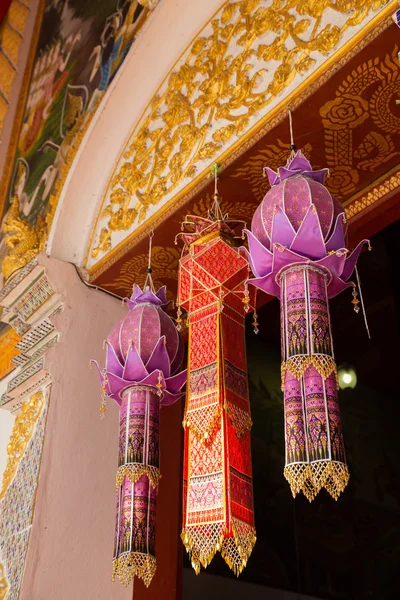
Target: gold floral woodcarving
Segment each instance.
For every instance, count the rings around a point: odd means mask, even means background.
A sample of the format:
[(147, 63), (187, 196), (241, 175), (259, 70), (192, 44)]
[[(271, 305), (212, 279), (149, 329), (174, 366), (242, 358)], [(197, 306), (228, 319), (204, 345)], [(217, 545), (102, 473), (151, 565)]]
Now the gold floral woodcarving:
[(18, 465), (24, 453), (28, 443), (33, 433), (36, 422), (39, 417), (43, 407), (44, 399), (42, 392), (37, 392), (28, 400), (22, 405), (21, 412), (16, 418), (8, 446), (7, 445), (8, 460), (6, 468), (3, 475), (2, 488), (0, 494), (0, 499), (3, 498), (17, 470)]
[(29, 2), (22, 2), (19, 0), (13, 0), (10, 5), (5, 18), (0, 30), (0, 135), (2, 130), (3, 125), (8, 109), (11, 92), (17, 69), (20, 50), (23, 40), (23, 36), (27, 19), (29, 14)]
[(0, 562), (0, 600), (4, 600), (7, 594), (8, 589), (8, 585), (5, 574), (4, 567)]
[[(113, 231), (129, 230), (133, 224), (143, 222), (151, 206), (156, 205), (185, 179), (193, 178), (199, 169), (220, 154), (226, 142), (247, 130), (251, 118), (269, 105), (275, 97), (288, 87), (297, 74), (306, 74), (315, 62), (318, 55), (329, 55), (337, 46), (343, 33), (349, 28), (359, 25), (370, 13), (387, 4), (387, 0), (229, 0), (210, 24), (193, 43), (185, 61), (171, 73), (166, 83), (154, 97), (138, 128), (134, 133), (112, 180), (106, 196), (108, 202), (99, 215), (101, 229), (91, 254), (94, 259), (112, 248), (111, 236)], [(329, 24), (339, 13), (341, 26)]]
[[(330, 176), (327, 181), (328, 188), (341, 200), (355, 192), (359, 179), (359, 173), (366, 169), (371, 172), (386, 162), (400, 156), (399, 147), (400, 137), (400, 117), (396, 112), (395, 100), (400, 94), (400, 75), (398, 63), (398, 49), (397, 45), (390, 54), (375, 58), (361, 64), (346, 77), (336, 91), (335, 98), (326, 102), (320, 110), (325, 140), (326, 163), (330, 170)], [(364, 123), (368, 118), (368, 132), (359, 144), (355, 144), (355, 130)], [(365, 100), (366, 92), (372, 85), (373, 93), (368, 93), (369, 101)]]

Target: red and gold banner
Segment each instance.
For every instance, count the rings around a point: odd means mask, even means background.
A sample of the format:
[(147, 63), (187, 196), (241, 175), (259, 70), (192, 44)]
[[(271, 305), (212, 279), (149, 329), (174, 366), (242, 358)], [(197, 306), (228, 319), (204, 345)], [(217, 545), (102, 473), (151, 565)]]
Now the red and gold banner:
[(188, 313), (189, 335), (188, 379), (184, 422), (185, 432), (183, 542), (191, 557), (192, 565), (197, 573), (209, 564), (216, 552), (220, 551), (226, 562), (236, 574), (240, 573), (246, 564), (255, 542), (250, 430), (252, 424), (250, 414), (245, 345), (245, 317), (243, 301), (248, 300), (245, 282), (248, 277), (248, 262), (238, 252), (233, 239), (219, 230), (199, 238), (190, 244), (188, 253), (180, 260), (179, 295), (180, 306)]

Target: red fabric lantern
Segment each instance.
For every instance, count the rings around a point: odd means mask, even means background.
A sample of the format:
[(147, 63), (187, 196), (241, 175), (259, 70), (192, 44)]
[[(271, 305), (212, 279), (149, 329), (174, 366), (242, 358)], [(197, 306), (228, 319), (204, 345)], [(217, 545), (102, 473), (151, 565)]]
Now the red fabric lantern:
[(235, 573), (239, 574), (246, 564), (255, 542), (250, 430), (252, 425), (249, 402), (245, 344), (245, 317), (243, 306), (248, 310), (250, 300), (246, 286), (249, 270), (247, 259), (239, 254), (230, 221), (187, 217), (193, 233), (182, 235), (188, 249), (180, 261), (178, 322), (181, 321), (181, 308), (187, 311), (189, 331), (188, 380), (184, 423), (185, 433), (183, 523), (182, 540), (191, 557), (192, 565), (197, 573), (209, 564), (216, 552), (220, 551), (226, 562)]

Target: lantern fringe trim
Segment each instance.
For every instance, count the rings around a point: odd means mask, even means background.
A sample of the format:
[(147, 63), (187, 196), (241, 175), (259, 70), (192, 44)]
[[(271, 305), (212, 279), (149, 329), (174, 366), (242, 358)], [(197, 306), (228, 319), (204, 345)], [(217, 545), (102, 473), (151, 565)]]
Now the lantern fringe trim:
[(338, 461), (316, 461), (310, 464), (292, 464), (285, 467), (284, 471), (284, 475), (289, 484), (294, 498), (301, 491), (311, 503), (323, 487), (336, 501), (346, 487), (350, 477), (347, 465)]
[(187, 412), (183, 421), (183, 428), (187, 427), (191, 431), (198, 441), (203, 442), (209, 438), (211, 438), (215, 428), (219, 425), (222, 413), (221, 406), (219, 403), (214, 403), (211, 405)]
[(155, 557), (152, 556), (145, 553), (133, 552), (122, 553), (118, 558), (113, 560), (112, 571), (112, 582), (114, 583), (116, 576), (125, 588), (128, 586), (135, 576), (140, 577), (148, 588), (156, 571), (157, 566)]
[(147, 475), (150, 484), (153, 488), (157, 488), (161, 478), (161, 474), (158, 468), (153, 466), (146, 465), (140, 464), (126, 464), (120, 466), (117, 471), (116, 478), (116, 489), (118, 490), (123, 483), (125, 477), (132, 483), (136, 483), (143, 475)]
[(325, 380), (333, 373), (338, 381), (336, 364), (334, 358), (321, 354), (312, 356), (300, 355), (294, 356), (283, 362), (281, 366), (281, 371), (282, 391), (284, 388), (285, 373), (289, 372), (299, 381), (307, 369), (312, 365)]
[(225, 525), (223, 522), (208, 524), (202, 526), (188, 527), (182, 531), (181, 538), (186, 549), (190, 557), (192, 566), (198, 576), (202, 565), (205, 569), (214, 557), (217, 551), (219, 551), (227, 564), (238, 577), (245, 567), (250, 556), (256, 541), (256, 535), (255, 528), (237, 519), (233, 518), (231, 523), (232, 529), (232, 533), (230, 537), (225, 537), (226, 533)]
[[(211, 438), (215, 428), (220, 424), (220, 419), (222, 415), (222, 410), (220, 404), (215, 407), (207, 407), (188, 412), (185, 417), (182, 424), (184, 428), (188, 428), (192, 432), (196, 439), (202, 443)], [(239, 439), (243, 437), (246, 432), (251, 430), (253, 422), (248, 413), (231, 403), (225, 403), (224, 408)], [(212, 416), (210, 408), (214, 408)]]
[(226, 403), (224, 408), (239, 439), (241, 439), (246, 432), (251, 430), (253, 422), (248, 412), (231, 403)]

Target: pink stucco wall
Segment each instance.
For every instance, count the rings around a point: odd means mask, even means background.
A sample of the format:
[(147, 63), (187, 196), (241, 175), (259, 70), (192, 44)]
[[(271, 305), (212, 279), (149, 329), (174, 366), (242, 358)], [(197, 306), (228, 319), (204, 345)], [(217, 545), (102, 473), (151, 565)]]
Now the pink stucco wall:
[[(45, 360), (53, 381), (34, 516), (19, 600), (129, 600), (133, 594), (132, 584), (125, 590), (119, 583), (111, 584), (111, 569), (115, 508), (115, 475), (117, 463), (118, 411), (116, 405), (110, 405), (105, 420), (99, 420), (100, 393), (97, 375), (88, 365), (90, 357), (105, 360), (102, 344), (112, 326), (126, 311), (119, 301), (101, 292), (89, 289), (80, 280), (73, 266), (53, 258), (42, 257), (54, 289), (64, 297), (64, 311), (53, 319), (61, 337), (59, 344), (52, 348)], [(174, 600), (181, 597), (176, 585), (179, 578), (180, 551), (179, 528), (180, 491), (181, 410), (179, 404), (162, 411), (161, 434), (161, 462), (162, 478), (158, 495), (157, 518), (157, 573), (149, 589), (135, 582), (135, 600)]]

